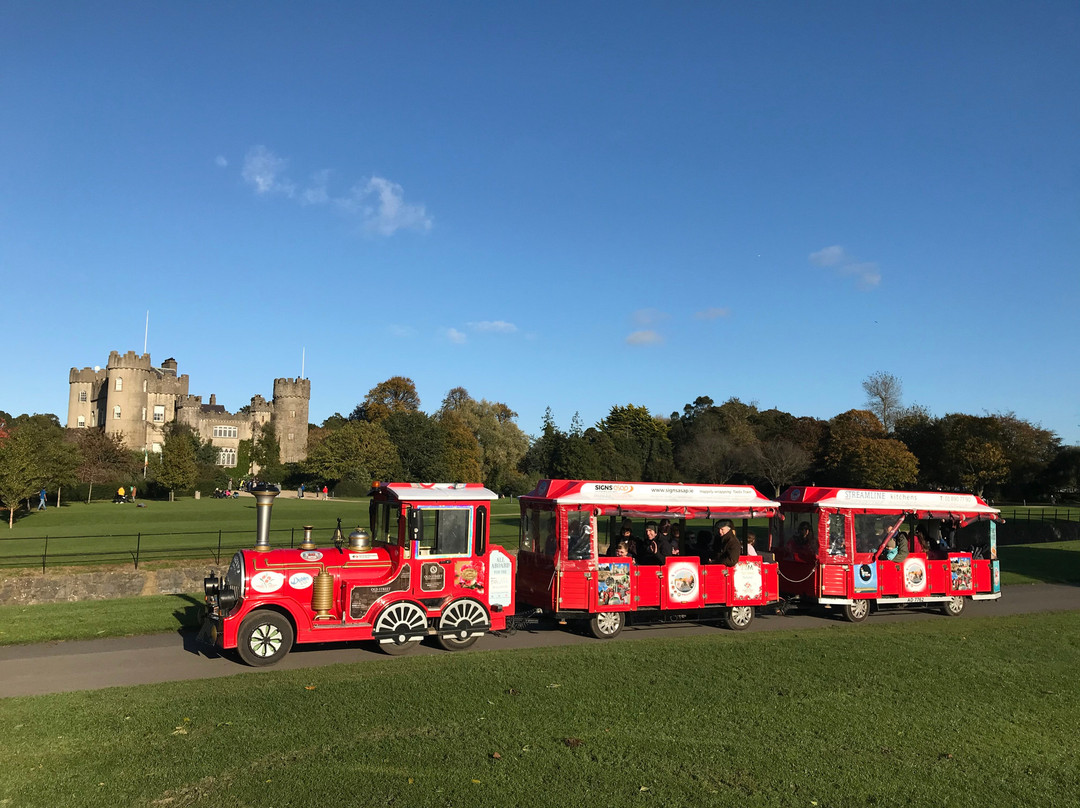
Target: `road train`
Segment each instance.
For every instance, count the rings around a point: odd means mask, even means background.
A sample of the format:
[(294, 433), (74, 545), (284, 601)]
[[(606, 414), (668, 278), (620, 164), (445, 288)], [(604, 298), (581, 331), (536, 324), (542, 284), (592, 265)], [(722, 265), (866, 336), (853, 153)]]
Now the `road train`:
[[(309, 525), (298, 548), (270, 548), (269, 525), (276, 489), (257, 490), (256, 546), (236, 553), (222, 579), (213, 574), (204, 581), (206, 607), (205, 636), (219, 648), (234, 649), (247, 664), (259, 666), (278, 662), (296, 643), (372, 640), (388, 654), (403, 654), (428, 637), (449, 651), (468, 648), (486, 633), (505, 630), (524, 615), (577, 624), (598, 638), (614, 638), (628, 622), (659, 622), (676, 617), (697, 620), (718, 619), (734, 630), (746, 629), (758, 609), (817, 606), (840, 611), (851, 622), (863, 621), (874, 607), (928, 603), (956, 616), (968, 601), (1001, 597), (995, 526), (1000, 514), (976, 495), (795, 487), (771, 501), (749, 486), (595, 481), (543, 480), (520, 503), (519, 547), (516, 555), (491, 542), (492, 504), (499, 496), (478, 484), (376, 483), (372, 490), (368, 525), (343, 536), (340, 529), (330, 547), (316, 547)], [(740, 541), (736, 551), (719, 560), (720, 544)]]

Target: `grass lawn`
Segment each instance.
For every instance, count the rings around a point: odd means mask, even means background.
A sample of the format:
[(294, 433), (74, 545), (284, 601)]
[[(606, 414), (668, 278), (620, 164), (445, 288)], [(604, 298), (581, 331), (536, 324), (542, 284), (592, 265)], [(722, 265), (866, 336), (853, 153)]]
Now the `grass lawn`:
[(1043, 582), (1080, 584), (1080, 541), (1065, 541), (1023, 545), (998, 546), (998, 554), (1002, 571), (1002, 583), (1008, 585)]
[(1073, 804), (1080, 775), (1074, 732), (1080, 717), (1080, 692), (1073, 679), (1080, 666), (1080, 624), (1071, 613), (1006, 618), (847, 626), (809, 632), (744, 635), (721, 631), (703, 637), (595, 644), (582, 647), (408, 658), (190, 682), (4, 700), (0, 722), (0, 806), (420, 806), (808, 806), (992, 806)]

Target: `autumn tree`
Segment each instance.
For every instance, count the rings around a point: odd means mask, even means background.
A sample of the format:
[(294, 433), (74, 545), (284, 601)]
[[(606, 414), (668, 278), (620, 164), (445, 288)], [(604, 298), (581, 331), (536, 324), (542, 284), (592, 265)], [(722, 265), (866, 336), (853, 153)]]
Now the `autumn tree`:
[(475, 437), (480, 452), (481, 478), (486, 486), (499, 493), (522, 493), (527, 487), (522, 474), (518, 468), (529, 449), (529, 441), (515, 421), (517, 414), (504, 403), (473, 399), (464, 388), (458, 387), (448, 392), (442, 403), (437, 417), (441, 418), (449, 412), (459, 416)]
[(915, 483), (918, 473), (918, 461), (902, 442), (888, 437), (882, 424), (875, 414), (867, 410), (851, 410), (834, 417), (829, 423), (829, 435), (826, 445), (825, 470), (835, 484), (871, 488), (903, 488)]
[(78, 481), (89, 484), (87, 502), (91, 502), (93, 485), (102, 482), (109, 482), (126, 479), (135, 473), (135, 462), (133, 456), (124, 446), (122, 435), (105, 433), (102, 429), (77, 429), (75, 443), (80, 461), (76, 470), (76, 474)]
[(872, 374), (862, 382), (862, 386), (867, 396), (866, 408), (875, 414), (883, 426), (886, 432), (892, 433), (896, 417), (902, 406), (902, 385), (900, 379), (894, 375), (881, 371)]
[(402, 412), (417, 412), (421, 403), (413, 381), (409, 377), (395, 376), (378, 384), (369, 391), (362, 402), (354, 409), (350, 416), (350, 420), (364, 420), (375, 423), (383, 422), (392, 414)]
[(483, 482), (481, 448), (477, 438), (462, 415), (454, 411), (447, 411), (437, 417), (446, 434), (446, 457), (447, 479), (456, 482)]

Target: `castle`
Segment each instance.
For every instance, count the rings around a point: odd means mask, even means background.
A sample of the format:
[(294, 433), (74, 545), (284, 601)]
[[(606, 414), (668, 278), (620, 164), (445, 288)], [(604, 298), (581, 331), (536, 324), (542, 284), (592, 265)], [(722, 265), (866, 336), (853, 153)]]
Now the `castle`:
[(164, 428), (173, 421), (188, 425), (205, 440), (209, 439), (218, 450), (218, 465), (235, 468), (240, 440), (251, 440), (254, 430), (266, 423), (272, 424), (280, 446), (281, 462), (298, 462), (306, 459), (307, 451), (310, 380), (305, 378), (280, 378), (273, 381), (273, 399), (269, 403), (260, 394), (253, 397), (247, 412), (228, 413), (212, 393), (208, 404), (202, 404), (202, 397), (188, 394), (189, 376), (177, 374), (177, 360), (169, 358), (159, 367), (153, 367), (149, 354), (123, 353), (112, 351), (106, 368), (71, 368), (69, 376), (69, 403), (67, 423), (68, 428), (99, 428), (110, 434), (119, 434), (129, 449), (160, 453), (164, 440)]

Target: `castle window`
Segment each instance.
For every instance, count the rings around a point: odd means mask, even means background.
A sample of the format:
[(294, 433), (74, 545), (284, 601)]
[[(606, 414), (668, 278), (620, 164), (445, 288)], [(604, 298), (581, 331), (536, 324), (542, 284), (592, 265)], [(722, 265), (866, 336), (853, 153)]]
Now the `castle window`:
[(143, 392), (146, 393), (148, 389), (148, 381), (144, 379), (143, 384)]
[(235, 467), (237, 463), (236, 449), (232, 448), (223, 448), (219, 450), (218, 462), (217, 465), (227, 467)]
[(143, 407), (141, 411), (143, 416), (141, 418), (144, 422), (146, 419), (147, 411), (145, 407)]
[(123, 378), (118, 376), (115, 381), (115, 391), (119, 392), (123, 390)]
[(85, 428), (86, 424), (85, 421), (85, 417), (80, 415), (77, 419), (77, 428)]
[(288, 435), (287, 439), (290, 441), (293, 441), (294, 439), (294, 433), (290, 432)]
[(113, 413), (114, 419), (121, 419), (121, 408), (118, 404), (114, 408)]
[[(215, 426), (213, 429), (213, 438), (238, 438), (238, 428), (234, 426)], [(218, 465), (226, 465), (220, 463)]]
[(86, 391), (84, 390), (79, 392), (79, 399), (77, 399), (81, 402), (86, 402), (88, 397)]
[(152, 445), (151, 450), (152, 452), (160, 454), (162, 450), (160, 443), (154, 442)]
[(165, 415), (165, 409), (164, 405), (155, 405), (153, 409), (153, 422), (160, 423), (164, 421)]

